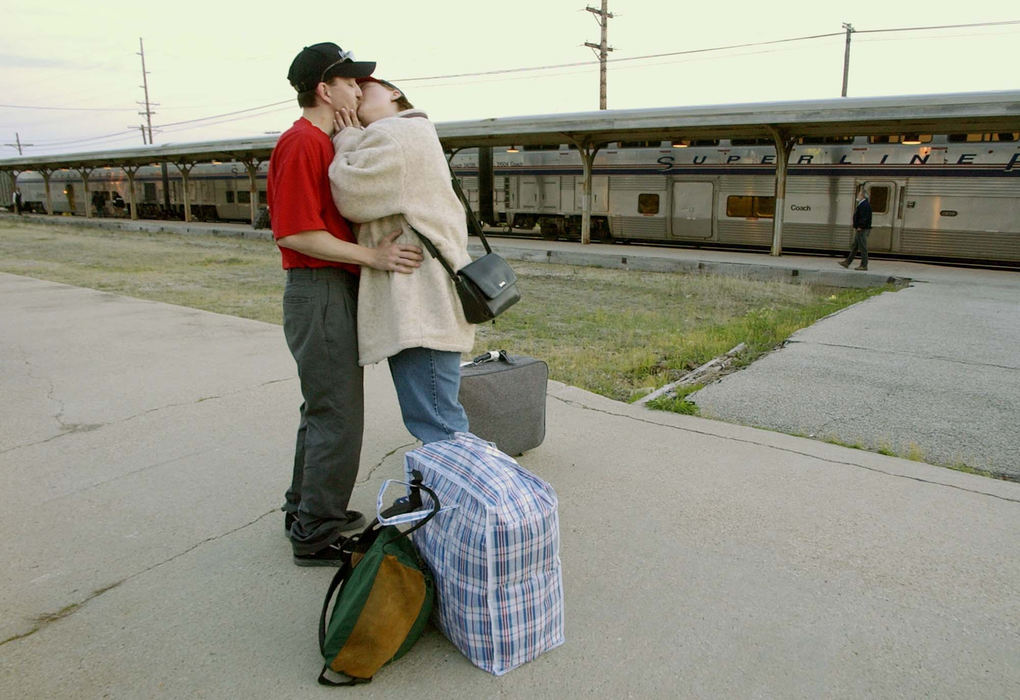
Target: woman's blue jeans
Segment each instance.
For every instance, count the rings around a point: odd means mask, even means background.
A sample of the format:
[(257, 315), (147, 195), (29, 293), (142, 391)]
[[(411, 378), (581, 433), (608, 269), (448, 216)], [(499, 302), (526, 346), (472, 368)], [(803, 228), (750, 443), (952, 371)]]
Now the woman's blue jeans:
[(428, 443), (453, 438), (455, 432), (467, 432), (469, 428), (468, 419), (459, 400), (460, 372), (460, 354), (456, 352), (438, 351), (421, 347), (405, 349), (388, 360), (404, 423), (409, 432), (424, 443)]

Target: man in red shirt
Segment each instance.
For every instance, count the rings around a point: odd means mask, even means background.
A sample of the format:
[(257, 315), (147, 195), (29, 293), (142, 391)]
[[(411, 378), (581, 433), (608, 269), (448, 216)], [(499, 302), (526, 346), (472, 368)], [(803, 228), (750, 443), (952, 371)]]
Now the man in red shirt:
[(270, 158), (267, 191), (273, 234), (279, 247), (287, 279), (283, 300), (285, 337), (296, 362), (304, 401), (301, 406), (292, 482), (284, 505), (286, 529), (292, 543), (295, 564), (306, 566), (338, 566), (344, 537), (340, 533), (365, 526), (362, 514), (347, 508), (358, 471), (364, 421), (362, 369), (359, 365), (356, 326), (358, 278), (361, 265), (398, 273), (411, 273), (421, 264), (422, 254), (418, 247), (393, 244), (400, 230), (372, 249), (358, 245), (349, 225), (333, 204), (327, 170), (335, 153), (330, 139), (336, 111), (343, 107), (356, 110), (361, 93), (355, 79), (371, 75), (375, 62), (359, 62), (335, 44), (326, 42), (305, 47), (292, 62), (287, 78), (296, 91), (303, 115), (280, 138)]

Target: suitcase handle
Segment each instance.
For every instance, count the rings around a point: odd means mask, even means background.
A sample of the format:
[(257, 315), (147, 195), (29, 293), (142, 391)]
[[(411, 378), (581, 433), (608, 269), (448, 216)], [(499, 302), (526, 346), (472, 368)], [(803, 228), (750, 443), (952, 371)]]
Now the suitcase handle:
[(461, 363), (461, 367), (467, 367), (480, 365), (488, 362), (500, 360), (512, 364), (513, 362), (505, 350), (491, 350), (476, 357), (470, 362)]

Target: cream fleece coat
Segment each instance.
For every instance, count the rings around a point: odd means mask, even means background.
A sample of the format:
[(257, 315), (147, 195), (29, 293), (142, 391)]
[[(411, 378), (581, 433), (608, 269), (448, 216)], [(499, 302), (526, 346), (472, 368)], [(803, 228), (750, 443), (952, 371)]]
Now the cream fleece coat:
[[(364, 128), (345, 128), (334, 137), (335, 156), (329, 170), (333, 198), (340, 213), (354, 224), (358, 243), (372, 248), (397, 229), (404, 231), (396, 242), (422, 246), (410, 225), (429, 238), (456, 271), (469, 262), (465, 211), (452, 188), (449, 169), (435, 128), (420, 110), (406, 110), (393, 117), (379, 120)], [(410, 274), (380, 271), (363, 266), (360, 278), (358, 308), (359, 363), (363, 366), (376, 363), (410, 347), (423, 347), (441, 351), (470, 352), (474, 342), (474, 326), (467, 322), (452, 282), (441, 264), (425, 251), (422, 266)]]

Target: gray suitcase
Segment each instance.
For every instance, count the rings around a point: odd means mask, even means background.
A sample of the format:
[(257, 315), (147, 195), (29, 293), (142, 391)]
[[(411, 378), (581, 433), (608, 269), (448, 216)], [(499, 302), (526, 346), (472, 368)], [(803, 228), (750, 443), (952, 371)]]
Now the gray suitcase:
[(545, 362), (532, 357), (509, 355), (504, 351), (492, 351), (461, 365), (461, 381), (459, 397), (467, 415), (472, 433), (496, 445), (502, 452), (515, 457), (541, 444), (545, 436), (545, 420), (548, 368)]

